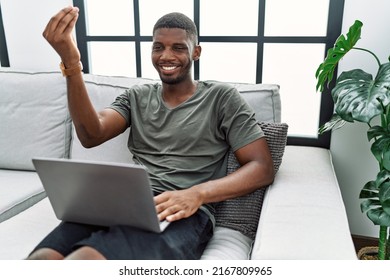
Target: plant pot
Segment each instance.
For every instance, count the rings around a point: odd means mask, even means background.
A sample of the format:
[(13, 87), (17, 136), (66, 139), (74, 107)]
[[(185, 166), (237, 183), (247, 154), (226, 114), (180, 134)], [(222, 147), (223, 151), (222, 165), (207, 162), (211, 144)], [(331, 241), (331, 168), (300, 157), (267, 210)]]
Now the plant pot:
[(376, 246), (367, 246), (369, 247), (364, 247), (359, 250), (357, 256), (359, 260), (378, 260), (378, 247)]

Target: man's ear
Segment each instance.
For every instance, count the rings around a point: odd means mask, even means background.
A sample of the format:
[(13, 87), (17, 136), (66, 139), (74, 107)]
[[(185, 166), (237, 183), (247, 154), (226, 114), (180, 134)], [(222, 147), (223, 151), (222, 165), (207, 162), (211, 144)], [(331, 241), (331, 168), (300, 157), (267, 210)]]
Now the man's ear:
[(193, 52), (193, 60), (195, 61), (199, 60), (201, 53), (202, 48), (201, 47), (200, 45), (196, 45)]

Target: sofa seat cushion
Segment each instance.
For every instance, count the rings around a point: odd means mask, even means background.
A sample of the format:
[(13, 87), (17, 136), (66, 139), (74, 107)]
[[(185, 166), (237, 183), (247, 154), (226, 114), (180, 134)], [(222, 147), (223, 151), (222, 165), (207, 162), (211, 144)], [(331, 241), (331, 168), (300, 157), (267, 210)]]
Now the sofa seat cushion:
[(69, 157), (69, 151), (71, 136), (71, 119), (68, 111), (65, 81), (61, 74), (57, 72), (43, 73), (31, 73), (0, 69), (0, 91), (1, 95), (0, 110), (0, 168), (26, 170), (34, 170), (31, 159), (34, 157), (48, 157), (65, 158)]
[(245, 260), (250, 258), (250, 254), (253, 242), (252, 239), (244, 235), (239, 231), (224, 227), (217, 226), (214, 230), (214, 234), (209, 242), (206, 247), (201, 258), (203, 260)]
[(26, 258), (40, 241), (60, 223), (60, 222), (55, 216), (47, 197), (42, 200), (31, 207), (20, 213), (12, 218), (0, 223), (0, 260), (20, 260)]
[(6, 170), (0, 169), (0, 223), (28, 208), (36, 203), (46, 196), (42, 186), (42, 185), (36, 172), (30, 171), (26, 171)]
[(264, 201), (255, 243), (253, 247), (252, 259), (292, 259), (299, 260), (312, 259), (316, 260), (325, 259), (333, 260), (338, 259), (356, 259), (356, 254), (350, 232), (345, 208), (332, 163), (330, 151), (322, 148), (298, 146), (286, 146), (283, 162), (273, 184), (268, 189)]

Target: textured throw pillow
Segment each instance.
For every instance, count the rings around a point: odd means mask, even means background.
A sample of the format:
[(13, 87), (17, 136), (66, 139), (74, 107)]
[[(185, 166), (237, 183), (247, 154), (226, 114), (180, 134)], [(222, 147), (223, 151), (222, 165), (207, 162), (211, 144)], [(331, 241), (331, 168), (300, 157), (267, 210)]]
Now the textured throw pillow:
[[(264, 187), (253, 192), (247, 195), (224, 201), (216, 204), (216, 212), (215, 216), (216, 220), (216, 225), (229, 228), (240, 231), (243, 234), (253, 239), (255, 238), (266, 188)], [(275, 173), (277, 172), (281, 164), (287, 140), (287, 135), (288, 125), (284, 123), (269, 123), (261, 122), (260, 125), (265, 134), (274, 164)], [(240, 167), (232, 151), (229, 151), (228, 157), (227, 174), (230, 174)]]

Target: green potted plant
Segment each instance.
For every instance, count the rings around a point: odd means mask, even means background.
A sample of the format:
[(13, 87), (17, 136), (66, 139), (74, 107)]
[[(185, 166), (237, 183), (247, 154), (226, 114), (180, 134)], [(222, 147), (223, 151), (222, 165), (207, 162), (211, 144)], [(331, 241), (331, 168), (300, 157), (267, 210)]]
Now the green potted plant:
[(379, 226), (378, 259), (389, 259), (390, 243), (389, 229), (390, 225), (390, 62), (382, 63), (374, 53), (367, 49), (355, 47), (356, 42), (360, 39), (362, 23), (356, 20), (346, 35), (340, 35), (336, 41), (333, 48), (329, 49), (324, 62), (319, 65), (315, 75), (317, 79), (317, 91), (323, 92), (324, 88), (328, 87), (333, 78), (336, 65), (351, 50), (363, 51), (371, 54), (378, 64), (378, 68), (375, 78), (361, 69), (356, 69), (342, 72), (337, 79), (334, 88), (330, 91), (334, 102), (334, 113), (331, 119), (319, 129), (319, 134), (340, 128), (347, 122), (358, 122), (367, 123), (368, 127), (367, 136), (368, 141), (372, 142), (371, 151), (379, 165), (379, 171), (375, 179), (365, 184), (360, 193), (361, 209), (375, 225)]

